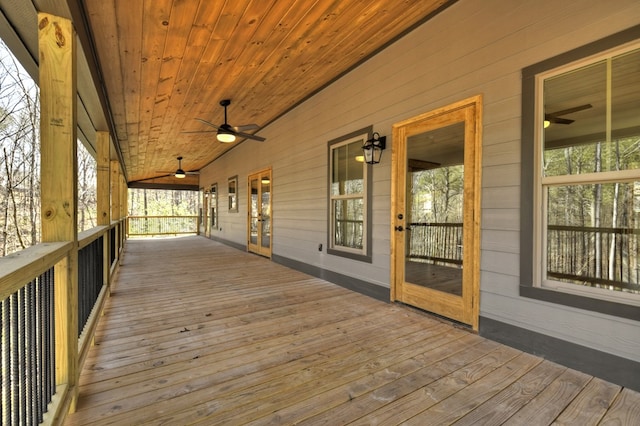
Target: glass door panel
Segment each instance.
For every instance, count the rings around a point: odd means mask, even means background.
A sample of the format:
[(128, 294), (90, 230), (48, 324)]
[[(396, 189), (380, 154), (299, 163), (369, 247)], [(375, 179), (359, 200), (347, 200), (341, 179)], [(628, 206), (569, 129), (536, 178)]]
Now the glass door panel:
[(453, 124), (409, 137), (407, 141), (407, 178), (406, 211), (407, 219), (405, 235), (406, 242), (405, 259), (405, 281), (436, 290), (462, 296), (463, 240), (464, 172), (464, 121)]
[(258, 203), (259, 189), (258, 183), (259, 181), (259, 177), (254, 177), (249, 180), (250, 192), (250, 196), (249, 209), (250, 213), (249, 222), (249, 245), (258, 245), (258, 238), (259, 228), (258, 230), (259, 211), (260, 211)]
[(261, 255), (271, 257), (272, 232), (271, 209), (272, 186), (271, 179), (271, 170), (268, 169), (250, 176), (249, 175), (248, 238), (248, 250)]
[(271, 185), (270, 176), (264, 175), (261, 176), (260, 184), (261, 182), (261, 210), (260, 214), (261, 234), (261, 245), (263, 249), (270, 249), (271, 245)]

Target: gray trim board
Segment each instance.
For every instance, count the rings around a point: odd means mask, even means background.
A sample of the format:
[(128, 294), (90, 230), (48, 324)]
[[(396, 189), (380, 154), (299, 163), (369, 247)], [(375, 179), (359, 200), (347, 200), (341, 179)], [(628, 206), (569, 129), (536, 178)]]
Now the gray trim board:
[[(390, 303), (390, 289), (386, 287), (380, 286), (369, 282), (314, 266), (278, 255), (272, 254), (271, 260), (276, 263), (307, 274), (330, 282), (351, 290), (384, 302)], [(210, 239), (242, 251), (247, 251), (247, 246), (213, 236)]]
[(311, 265), (306, 263), (273, 254), (272, 261), (287, 267), (333, 283), (348, 289), (365, 295), (384, 302), (390, 303), (390, 289), (386, 287), (380, 286), (369, 282)]
[(247, 246), (242, 244), (236, 243), (232, 241), (217, 237), (213, 236), (210, 236), (209, 239), (218, 242), (245, 252), (247, 251)]
[(640, 362), (635, 361), (562, 340), (481, 316), (479, 330), (481, 336), (549, 360), (568, 367), (640, 392)]

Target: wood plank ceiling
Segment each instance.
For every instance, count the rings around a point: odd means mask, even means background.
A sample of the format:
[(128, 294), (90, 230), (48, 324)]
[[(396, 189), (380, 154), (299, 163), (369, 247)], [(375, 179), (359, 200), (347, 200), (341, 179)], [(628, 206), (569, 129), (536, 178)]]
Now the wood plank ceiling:
[[(231, 125), (254, 123), (265, 126), (391, 42), (451, 4), (451, 0), (219, 0), (129, 0), (84, 0), (83, 7), (102, 73), (115, 130), (129, 182), (197, 184), (197, 175), (180, 181), (171, 176), (161, 179), (153, 179), (177, 168), (176, 157), (181, 156), (183, 170), (198, 170), (220, 156), (235, 145), (216, 142), (214, 133), (184, 133), (211, 129), (194, 118), (202, 118), (218, 125), (224, 123), (224, 111), (218, 101), (229, 98), (228, 120)], [(242, 139), (237, 143), (261, 143)]]

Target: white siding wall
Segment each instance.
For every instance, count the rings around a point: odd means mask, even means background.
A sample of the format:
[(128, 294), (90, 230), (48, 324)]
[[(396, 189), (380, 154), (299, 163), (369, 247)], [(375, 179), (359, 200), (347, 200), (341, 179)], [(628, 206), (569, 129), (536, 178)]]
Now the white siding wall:
[[(640, 2), (633, 0), (594, 1), (590, 0), (559, 1), (555, 0), (461, 0), (451, 7), (260, 132), (268, 141), (264, 143), (246, 141), (202, 172), (201, 182), (204, 186), (218, 181), (221, 200), (219, 220), (222, 230), (213, 235), (246, 245), (247, 175), (270, 165), (273, 169), (273, 252), (278, 255), (384, 286), (389, 287), (391, 128), (392, 124), (449, 103), (480, 93), (484, 95), (481, 292), (481, 315), (490, 318), (638, 361), (640, 357), (640, 325), (636, 322), (519, 297), (520, 131), (521, 73), (522, 68), (640, 23)], [(327, 226), (327, 141), (372, 124), (376, 132), (388, 136), (388, 147), (381, 164), (373, 167), (373, 265), (326, 254)], [(226, 208), (227, 178), (237, 174), (239, 178), (239, 213), (227, 213)]]

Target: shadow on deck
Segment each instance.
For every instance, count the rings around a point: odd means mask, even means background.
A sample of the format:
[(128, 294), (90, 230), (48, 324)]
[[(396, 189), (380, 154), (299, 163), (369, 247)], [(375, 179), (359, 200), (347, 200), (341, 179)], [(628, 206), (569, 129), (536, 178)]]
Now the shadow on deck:
[(80, 379), (80, 396), (76, 413), (68, 415), (66, 425), (115, 424), (331, 424), (418, 424), (422, 425), (459, 424), (592, 424), (601, 423), (639, 424), (640, 394), (494, 342), (401, 306), (382, 302), (201, 237), (129, 240), (120, 271)]

